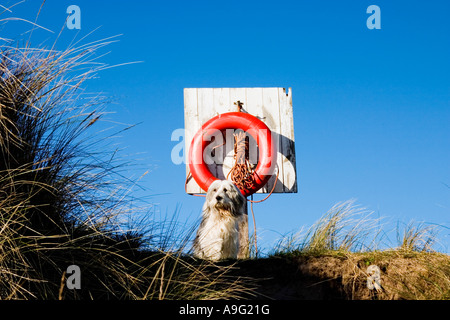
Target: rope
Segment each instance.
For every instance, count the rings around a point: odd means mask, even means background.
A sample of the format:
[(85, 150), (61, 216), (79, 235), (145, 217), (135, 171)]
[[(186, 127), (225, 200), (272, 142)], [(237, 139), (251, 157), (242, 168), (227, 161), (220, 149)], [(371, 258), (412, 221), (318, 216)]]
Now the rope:
[[(254, 170), (249, 162), (249, 143), (244, 132), (239, 132), (238, 134), (234, 134), (234, 156), (235, 164), (227, 175), (227, 180), (231, 174), (231, 179), (236, 185), (240, 190), (249, 190), (255, 185)], [(274, 190), (276, 186), (278, 179), (279, 174), (278, 165), (277, 166), (277, 173), (275, 182), (270, 192), (264, 199), (256, 201), (250, 200), (246, 200), (252, 203), (258, 203), (262, 202), (266, 200), (270, 197)]]
[(252, 216), (254, 227), (254, 240), (255, 254), (255, 258), (259, 257), (258, 256), (257, 238), (256, 224), (255, 219), (255, 215), (253, 209), (253, 193), (251, 196), (252, 201), (251, 199), (250, 205)]
[(244, 132), (240, 132), (234, 135), (234, 156), (235, 164), (227, 175), (227, 179), (231, 174), (231, 179), (240, 190), (248, 190), (253, 188), (256, 183), (254, 178), (253, 171), (248, 160), (249, 148), (249, 143)]

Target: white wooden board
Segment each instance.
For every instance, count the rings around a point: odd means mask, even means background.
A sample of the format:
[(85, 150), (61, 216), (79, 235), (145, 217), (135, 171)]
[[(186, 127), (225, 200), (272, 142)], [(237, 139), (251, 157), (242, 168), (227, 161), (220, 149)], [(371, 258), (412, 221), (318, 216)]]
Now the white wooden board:
[[(200, 129), (202, 124), (218, 114), (237, 111), (237, 106), (233, 104), (238, 100), (244, 103), (242, 111), (250, 113), (265, 123), (278, 139), (277, 167), (279, 171), (278, 179), (273, 193), (292, 193), (297, 191), (295, 148), (293, 117), (292, 94), (290, 87), (287, 93), (285, 88), (184, 88), (185, 135), (185, 154), (188, 158), (190, 144), (195, 133)], [(215, 152), (220, 152), (223, 163), (208, 165), (211, 172), (220, 179), (225, 179), (233, 164), (233, 142), (217, 148)], [(197, 184), (194, 179), (190, 177), (186, 187), (187, 193), (205, 193)], [(275, 174), (269, 181), (258, 193), (269, 193), (272, 189), (276, 179), (276, 171)], [(189, 167), (187, 158), (186, 169), (186, 178), (189, 174)]]

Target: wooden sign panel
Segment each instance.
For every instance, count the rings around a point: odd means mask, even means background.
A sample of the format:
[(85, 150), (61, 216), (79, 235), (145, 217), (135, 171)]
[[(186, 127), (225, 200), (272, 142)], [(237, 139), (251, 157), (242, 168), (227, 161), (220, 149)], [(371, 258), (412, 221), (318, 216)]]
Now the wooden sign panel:
[[(292, 94), (291, 87), (287, 93), (285, 88), (185, 88), (184, 93), (185, 133), (185, 154), (188, 158), (190, 144), (194, 135), (206, 121), (219, 114), (237, 111), (237, 107), (234, 103), (238, 101), (243, 102), (242, 112), (247, 112), (258, 118), (266, 124), (273, 133), (273, 137), (278, 140), (277, 170), (279, 170), (278, 179), (273, 193), (293, 193), (297, 192), (295, 151), (293, 117)], [(216, 149), (217, 153), (221, 151), (223, 162), (218, 164), (214, 163), (208, 166), (213, 175), (221, 179), (226, 179), (228, 173), (234, 164), (232, 144), (228, 144)], [(191, 176), (186, 187), (187, 193), (205, 193)], [(276, 170), (274, 175), (258, 193), (270, 193), (276, 180)], [(186, 178), (189, 174), (189, 167), (187, 158), (186, 171)]]

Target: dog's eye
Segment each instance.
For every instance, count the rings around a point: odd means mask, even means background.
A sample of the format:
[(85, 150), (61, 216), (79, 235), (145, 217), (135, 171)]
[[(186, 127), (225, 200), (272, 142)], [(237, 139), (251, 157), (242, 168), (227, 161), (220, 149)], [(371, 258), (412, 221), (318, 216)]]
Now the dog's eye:
[(213, 189), (214, 192), (218, 191), (216, 190), (218, 189)]

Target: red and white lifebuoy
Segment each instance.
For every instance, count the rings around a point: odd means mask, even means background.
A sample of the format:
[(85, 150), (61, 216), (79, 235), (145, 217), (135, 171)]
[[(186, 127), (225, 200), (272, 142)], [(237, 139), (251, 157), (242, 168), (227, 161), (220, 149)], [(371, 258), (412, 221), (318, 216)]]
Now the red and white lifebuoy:
[(208, 141), (203, 137), (212, 135), (214, 131), (218, 130), (222, 131), (228, 129), (240, 129), (251, 135), (255, 140), (259, 148), (259, 160), (255, 171), (253, 172), (255, 184), (251, 189), (240, 190), (242, 194), (246, 197), (254, 193), (264, 186), (273, 174), (276, 165), (277, 155), (276, 145), (272, 139), (272, 135), (270, 129), (259, 119), (247, 113), (239, 112), (232, 112), (219, 115), (208, 120), (198, 131), (194, 136), (189, 149), (189, 165), (190, 171), (194, 179), (203, 190), (207, 191), (210, 185), (213, 181), (218, 180), (210, 171), (203, 158), (204, 149), (212, 141)]

